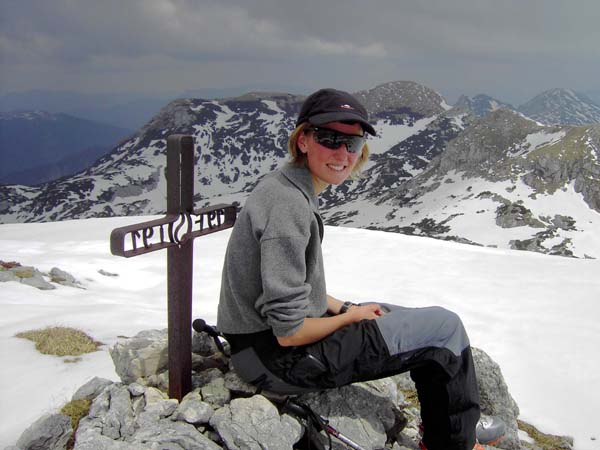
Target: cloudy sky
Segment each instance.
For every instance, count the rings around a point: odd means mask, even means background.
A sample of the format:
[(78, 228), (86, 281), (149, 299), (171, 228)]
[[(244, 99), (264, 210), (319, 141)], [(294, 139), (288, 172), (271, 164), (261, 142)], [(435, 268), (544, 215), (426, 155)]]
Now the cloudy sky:
[(187, 90), (247, 87), (305, 93), (326, 85), (353, 91), (370, 88), (387, 81), (413, 80), (439, 91), (452, 103), (461, 94), (485, 93), (518, 105), (546, 89), (564, 87), (582, 91), (600, 90), (600, 1), (588, 0), (319, 0), (0, 0), (0, 94), (34, 89), (69, 90), (89, 93), (140, 92), (149, 95), (171, 95)]

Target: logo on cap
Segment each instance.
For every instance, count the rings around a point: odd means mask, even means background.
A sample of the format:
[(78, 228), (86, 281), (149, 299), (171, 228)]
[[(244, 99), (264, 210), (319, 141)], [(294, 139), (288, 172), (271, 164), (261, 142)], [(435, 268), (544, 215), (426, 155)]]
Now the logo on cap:
[(346, 109), (350, 109), (354, 110), (354, 108), (348, 104), (344, 104), (340, 105), (340, 107)]

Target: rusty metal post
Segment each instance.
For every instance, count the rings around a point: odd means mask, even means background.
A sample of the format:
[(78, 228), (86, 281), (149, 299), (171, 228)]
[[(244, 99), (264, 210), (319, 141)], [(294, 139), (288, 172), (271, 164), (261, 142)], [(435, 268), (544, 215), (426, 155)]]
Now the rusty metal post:
[(182, 135), (172, 135), (167, 138), (167, 215), (163, 218), (117, 228), (111, 232), (110, 243), (112, 254), (128, 258), (167, 248), (168, 294), (168, 352), (169, 374), (169, 397), (181, 400), (191, 389), (191, 358), (193, 258), (193, 242), (195, 238), (230, 228), (234, 225), (237, 213), (237, 206), (221, 204), (204, 208), (193, 210), (194, 144), (192, 136)]
[[(189, 239), (178, 246), (168, 248), (167, 262), (168, 280), (168, 348), (169, 374), (169, 397), (181, 400), (183, 396), (191, 390), (191, 350), (192, 296), (193, 264), (193, 239)], [(194, 145), (192, 136), (172, 135), (167, 138), (167, 214), (191, 214), (193, 209), (193, 193)]]

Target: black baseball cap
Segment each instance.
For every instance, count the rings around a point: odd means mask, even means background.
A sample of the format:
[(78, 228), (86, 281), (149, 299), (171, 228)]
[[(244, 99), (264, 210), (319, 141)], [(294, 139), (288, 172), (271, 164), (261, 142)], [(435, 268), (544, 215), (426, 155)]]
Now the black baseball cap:
[(374, 128), (368, 121), (368, 114), (366, 108), (352, 95), (344, 91), (329, 88), (319, 90), (307, 97), (302, 105), (300, 113), (295, 126), (308, 122), (313, 125), (322, 125), (332, 122), (356, 122), (361, 124), (363, 130), (374, 136), (376, 135)]

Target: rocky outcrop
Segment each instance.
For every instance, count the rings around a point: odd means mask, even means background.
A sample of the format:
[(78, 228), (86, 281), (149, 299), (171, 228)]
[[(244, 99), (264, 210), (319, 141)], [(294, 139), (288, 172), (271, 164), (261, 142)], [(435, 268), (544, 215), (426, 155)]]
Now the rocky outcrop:
[(62, 414), (47, 414), (41, 417), (25, 430), (15, 445), (18, 450), (64, 450), (73, 432), (70, 419)]
[(37, 288), (41, 290), (51, 290), (56, 289), (56, 284), (84, 289), (83, 285), (72, 275), (54, 266), (49, 273), (43, 273), (34, 267), (28, 266), (24, 266), (15, 262), (6, 262), (0, 261), (0, 282), (14, 281)]
[[(194, 357), (193, 390), (180, 401), (168, 398), (164, 391), (167, 378), (165, 363), (161, 362), (166, 354), (167, 330), (148, 330), (117, 343), (111, 351), (117, 373), (123, 378), (117, 383), (95, 377), (76, 391), (72, 400), (91, 399), (90, 411), (80, 422), (75, 434), (75, 450), (148, 450), (152, 449), (237, 450), (286, 450), (306, 448), (310, 439), (328, 443), (325, 435), (309, 435), (304, 419), (287, 412), (280, 397), (256, 394), (256, 389), (242, 380), (230, 369), (228, 358), (219, 353), (212, 339), (204, 333), (195, 333), (193, 345)], [(317, 413), (327, 418), (333, 427), (366, 449), (418, 450), (420, 416), (414, 385), (407, 373), (396, 376), (303, 395), (299, 398)], [(473, 355), (480, 388), (483, 414), (501, 416), (508, 426), (508, 433), (499, 448), (515, 450), (522, 448), (517, 433), (518, 407), (508, 391), (500, 369), (485, 352), (474, 348)], [(66, 426), (39, 426), (38, 422), (51, 423), (48, 418), (41, 419), (24, 433), (15, 449), (21, 450), (39, 448), (22, 446), (26, 442), (38, 441), (31, 429), (56, 429), (52, 442), (58, 442), (52, 449), (64, 449), (69, 432), (66, 417), (52, 419)], [(333, 449), (340, 450), (346, 448), (333, 438)], [(36, 434), (47, 436), (45, 431)]]

